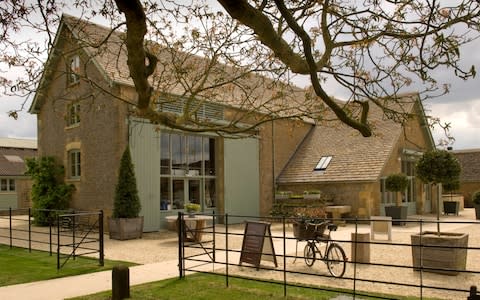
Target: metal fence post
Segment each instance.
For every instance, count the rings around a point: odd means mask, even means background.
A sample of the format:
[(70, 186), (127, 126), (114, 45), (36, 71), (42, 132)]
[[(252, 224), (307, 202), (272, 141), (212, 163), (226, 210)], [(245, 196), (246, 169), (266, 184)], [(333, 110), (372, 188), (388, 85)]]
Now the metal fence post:
[(61, 269), (60, 268), (60, 219), (58, 213), (57, 215), (57, 270)]
[(29, 207), (29, 211), (28, 226), (28, 237), (29, 235), (28, 241), (29, 247), (29, 251), (30, 253), (32, 249), (31, 248), (31, 210)]
[(184, 231), (183, 224), (183, 216), (181, 212), (178, 212), (178, 214), (176, 224), (178, 236), (178, 256), (179, 278), (183, 278), (184, 276), (184, 265), (183, 249), (184, 245), (183, 232)]
[(99, 225), (99, 264), (100, 266), (104, 266), (104, 221), (104, 215), (103, 210), (100, 210), (99, 217), (99, 221), (98, 219)]
[(76, 217), (75, 215), (75, 211), (73, 211), (72, 214), (72, 233), (72, 251), (74, 261), (76, 258), (76, 246), (75, 244), (76, 240), (75, 236), (76, 226), (75, 221)]
[(213, 262), (216, 263), (216, 227), (215, 222), (216, 224), (216, 218), (215, 211), (213, 211), (213, 222), (212, 226), (213, 236), (213, 242), (212, 246), (213, 250)]
[(228, 228), (228, 214), (225, 214), (225, 237), (226, 243), (225, 241), (226, 255), (226, 286), (229, 287), (229, 247), (228, 240), (229, 235)]
[(52, 256), (52, 225), (50, 222), (49, 227), (49, 255)]
[(356, 217), (355, 220), (355, 241), (351, 241), (354, 242), (354, 251), (353, 255), (355, 258), (355, 260), (353, 262), (354, 271), (353, 280), (353, 296), (355, 299), (356, 293), (356, 283), (357, 277), (356, 279), (357, 267), (357, 263), (358, 259), (357, 250), (358, 240), (357, 242), (358, 226), (358, 217)]
[(286, 250), (287, 252), (286, 245), (286, 227), (285, 216), (282, 216), (283, 232), (283, 265), (284, 263), (283, 272), (284, 282), (283, 286), (284, 290), (284, 297), (288, 296), (287, 295), (287, 281), (286, 256)]
[[(420, 219), (419, 234), (420, 232), (420, 246), (419, 244), (420, 250), (419, 248), (420, 252), (420, 298), (423, 299), (423, 244), (422, 239), (423, 223), (423, 219)], [(413, 245), (412, 247), (414, 247)]]
[(9, 235), (10, 243), (10, 247), (11, 249), (13, 245), (12, 242), (13, 242), (12, 235), (12, 210), (10, 206), (9, 211)]

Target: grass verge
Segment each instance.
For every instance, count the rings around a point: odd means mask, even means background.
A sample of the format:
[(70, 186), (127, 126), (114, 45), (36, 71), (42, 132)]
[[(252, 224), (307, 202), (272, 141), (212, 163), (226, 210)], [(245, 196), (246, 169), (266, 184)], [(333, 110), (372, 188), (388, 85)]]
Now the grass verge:
[(98, 259), (83, 257), (78, 257), (74, 260), (70, 259), (60, 270), (57, 270), (57, 258), (54, 253), (51, 257), (48, 252), (33, 250), (29, 253), (28, 249), (14, 247), (12, 248), (6, 245), (0, 245), (0, 286), (10, 285), (63, 277), (103, 271), (112, 269), (116, 265), (121, 264), (129, 266), (135, 265), (133, 263), (105, 260), (103, 267), (98, 265)]
[[(179, 300), (225, 300), (223, 299), (236, 300), (266, 299), (273, 300), (314, 300), (331, 299), (342, 294), (341, 289), (337, 292), (327, 291), (298, 287), (287, 287), (287, 297), (284, 297), (283, 286), (275, 283), (270, 283), (234, 278), (229, 278), (229, 287), (226, 287), (225, 277), (216, 275), (206, 274), (192, 274), (183, 279), (174, 278), (130, 287), (130, 299), (147, 300), (159, 299), (166, 300), (172, 299)], [(111, 291), (99, 293), (70, 299), (71, 300), (104, 300), (111, 299)], [(357, 299), (419, 299), (413, 298), (375, 294), (369, 294), (373, 297), (365, 296), (357, 296)]]

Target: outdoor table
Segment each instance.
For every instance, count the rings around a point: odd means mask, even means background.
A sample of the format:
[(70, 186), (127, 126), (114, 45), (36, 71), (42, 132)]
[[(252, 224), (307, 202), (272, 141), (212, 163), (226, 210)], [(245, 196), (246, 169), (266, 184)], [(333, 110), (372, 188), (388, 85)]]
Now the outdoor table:
[[(200, 242), (202, 239), (203, 231), (202, 229), (206, 227), (206, 220), (212, 220), (212, 216), (202, 215), (192, 215), (194, 216), (185, 215), (183, 216), (185, 229), (184, 233), (184, 237), (186, 241), (196, 242)], [(167, 216), (165, 217), (168, 222), (176, 222), (178, 217), (176, 214), (171, 216)], [(178, 222), (176, 228), (178, 233)]]
[(332, 214), (332, 218), (334, 223), (338, 225), (343, 224), (346, 222), (341, 220), (342, 214), (345, 214), (351, 212), (351, 206), (347, 205), (334, 205), (332, 206), (326, 206), (325, 208), (325, 212), (330, 213)]

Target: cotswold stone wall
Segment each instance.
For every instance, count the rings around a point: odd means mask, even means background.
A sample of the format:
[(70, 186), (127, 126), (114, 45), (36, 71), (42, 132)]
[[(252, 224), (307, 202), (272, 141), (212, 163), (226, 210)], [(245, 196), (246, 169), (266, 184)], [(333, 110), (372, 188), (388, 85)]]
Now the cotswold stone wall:
[[(84, 65), (88, 60), (84, 53), (71, 45), (66, 35), (62, 35), (57, 49), (59, 54), (57, 60), (52, 60), (51, 71), (47, 88), (41, 92), (43, 96), (38, 115), (38, 156), (55, 156), (66, 168), (66, 182), (76, 185), (71, 206), (76, 209), (89, 210), (104, 209), (107, 215), (111, 211), (120, 157), (128, 142), (128, 125), (126, 121), (127, 106), (107, 93), (102, 92), (82, 80), (74, 85), (68, 85), (66, 73), (68, 58), (76, 54), (80, 55), (81, 64), (80, 73), (81, 77), (87, 74), (89, 78), (113, 94), (122, 92), (115, 85), (111, 86), (106, 82), (104, 76), (90, 60), (84, 70)], [(68, 160), (68, 151), (72, 149), (79, 149), (81, 153), (81, 178), (69, 179)], [(67, 109), (70, 104), (76, 102), (80, 103), (80, 123), (69, 127), (67, 121)]]

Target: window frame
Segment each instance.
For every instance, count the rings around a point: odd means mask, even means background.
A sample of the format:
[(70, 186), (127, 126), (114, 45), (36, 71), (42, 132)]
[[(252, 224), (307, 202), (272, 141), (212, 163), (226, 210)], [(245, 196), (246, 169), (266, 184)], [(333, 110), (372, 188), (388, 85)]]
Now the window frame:
[(75, 102), (70, 104), (67, 106), (67, 126), (75, 126), (79, 125), (81, 120), (80, 117), (80, 104), (79, 102)]
[(207, 135), (198, 135), (179, 132), (164, 132), (161, 134), (160, 173), (160, 191), (161, 197), (160, 209), (161, 211), (182, 209), (183, 205), (179, 205), (175, 203), (175, 194), (176, 188), (179, 182), (183, 182), (183, 190), (181, 191), (183, 203), (189, 203), (190, 199), (186, 196), (190, 194), (190, 188), (191, 181), (198, 181), (199, 187), (200, 199), (197, 200), (204, 210), (213, 209), (217, 207), (218, 203), (216, 187), (217, 177), (215, 166), (216, 151), (215, 146), (218, 140), (214, 137)]
[[(5, 193), (16, 192), (16, 182), (14, 178), (3, 177), (1, 178), (0, 179), (0, 193)], [(13, 185), (13, 189), (12, 187)]]
[(68, 61), (67, 70), (67, 85), (70, 86), (78, 84), (80, 81), (80, 66), (81, 64), (80, 59), (80, 55), (76, 54), (69, 57)]
[(72, 149), (67, 152), (68, 158), (68, 178), (71, 179), (80, 179), (81, 177), (81, 153), (80, 149)]
[(314, 169), (314, 171), (325, 171), (328, 167), (330, 163), (333, 158), (333, 156), (331, 155), (325, 155), (321, 157)]

